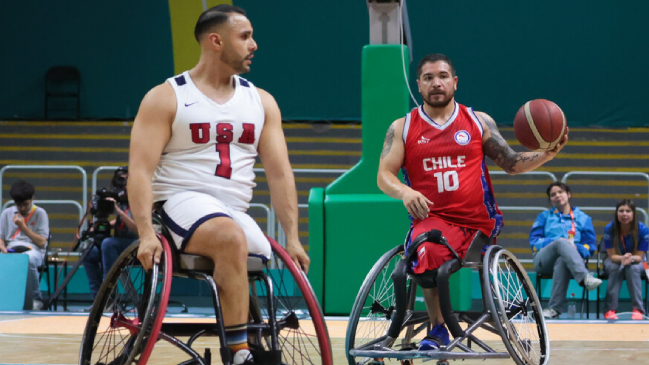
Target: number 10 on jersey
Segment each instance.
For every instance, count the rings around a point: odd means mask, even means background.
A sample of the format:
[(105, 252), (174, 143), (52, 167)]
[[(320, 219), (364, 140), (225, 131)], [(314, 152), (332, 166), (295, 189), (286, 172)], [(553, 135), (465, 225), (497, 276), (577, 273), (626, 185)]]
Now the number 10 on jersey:
[(438, 193), (442, 193), (445, 191), (456, 191), (459, 187), (459, 178), (457, 172), (453, 170), (450, 171), (440, 172), (433, 173), (433, 175), (437, 180)]

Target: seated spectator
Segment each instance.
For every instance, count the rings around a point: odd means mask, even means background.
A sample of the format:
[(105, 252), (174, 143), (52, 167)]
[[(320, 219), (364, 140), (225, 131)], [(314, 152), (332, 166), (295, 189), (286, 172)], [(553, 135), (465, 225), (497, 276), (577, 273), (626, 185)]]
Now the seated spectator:
[(49, 234), (49, 225), (48, 216), (45, 210), (33, 204), (35, 190), (34, 186), (24, 181), (20, 180), (11, 185), (10, 194), (15, 204), (3, 211), (0, 217), (0, 252), (4, 253), (13, 252), (21, 252), (29, 256), (29, 261), (24, 306), (25, 310), (40, 310), (43, 304), (41, 295), (38, 269), (43, 263), (47, 241)]
[(534, 256), (534, 267), (537, 273), (547, 275), (552, 275), (552, 289), (548, 308), (543, 310), (543, 315), (548, 318), (557, 318), (562, 312), (570, 279), (573, 278), (579, 283), (590, 291), (596, 289), (602, 281), (590, 275), (584, 263), (596, 250), (596, 237), (591, 218), (576, 207), (572, 207), (570, 203), (571, 194), (569, 186), (559, 181), (550, 184), (546, 192), (553, 207), (539, 214), (532, 227), (529, 240)]
[(645, 311), (642, 294), (641, 277), (644, 267), (640, 264), (649, 248), (649, 228), (636, 219), (636, 207), (633, 201), (628, 199), (623, 199), (616, 206), (616, 211), (614, 221), (608, 224), (604, 230), (604, 244), (606, 248), (607, 256), (604, 261), (604, 269), (608, 276), (608, 284), (606, 296), (606, 302), (607, 310), (604, 317), (610, 320), (618, 320), (616, 312), (618, 305), (618, 300), (622, 282), (626, 277), (632, 308), (632, 320), (643, 320)]
[(111, 184), (111, 191), (119, 195), (118, 201), (110, 197), (105, 199), (113, 202), (115, 209), (116, 219), (110, 223), (114, 231), (114, 235), (109, 237), (99, 238), (102, 242), (95, 242), (95, 246), (91, 250), (86, 257), (83, 262), (88, 278), (90, 290), (94, 300), (104, 279), (112, 266), (117, 260), (120, 254), (138, 238), (136, 225), (132, 217), (128, 201), (128, 196), (126, 185), (128, 174), (128, 168), (122, 165), (114, 174)]

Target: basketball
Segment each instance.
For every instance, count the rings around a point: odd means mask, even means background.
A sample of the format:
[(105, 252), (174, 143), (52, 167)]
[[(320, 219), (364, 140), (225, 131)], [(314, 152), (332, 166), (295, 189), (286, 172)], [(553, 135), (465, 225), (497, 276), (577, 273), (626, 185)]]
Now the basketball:
[(543, 151), (552, 150), (559, 142), (567, 131), (567, 122), (564, 114), (558, 105), (551, 101), (543, 99), (536, 99), (527, 102), (519, 109), (514, 119), (514, 132), (516, 137), (521, 144), (530, 150), (535, 151)]

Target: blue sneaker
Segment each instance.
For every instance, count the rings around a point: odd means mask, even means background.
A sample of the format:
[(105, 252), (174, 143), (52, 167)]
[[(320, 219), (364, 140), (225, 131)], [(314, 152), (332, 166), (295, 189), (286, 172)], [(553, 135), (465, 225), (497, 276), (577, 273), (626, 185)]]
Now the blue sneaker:
[(448, 346), (450, 343), (450, 337), (447, 329), (444, 323), (434, 326), (433, 328), (429, 333), (420, 343), (419, 347), (419, 351), (424, 351), (437, 350), (441, 346)]

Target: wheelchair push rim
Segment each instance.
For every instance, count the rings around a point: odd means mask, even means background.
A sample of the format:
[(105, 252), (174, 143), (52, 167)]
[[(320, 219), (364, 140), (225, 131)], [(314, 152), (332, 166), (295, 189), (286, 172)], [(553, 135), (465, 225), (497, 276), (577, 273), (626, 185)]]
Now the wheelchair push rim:
[(362, 346), (368, 346), (373, 344), (382, 348), (393, 346), (395, 339), (387, 338), (387, 332), (391, 325), (396, 303), (395, 299), (394, 286), (391, 275), (397, 265), (402, 259), (404, 251), (403, 245), (399, 245), (386, 253), (376, 262), (366, 277), (360, 289), (351, 312), (346, 337), (346, 353), (349, 365), (370, 364), (375, 359), (354, 356), (349, 352)]
[(491, 304), (491, 308), (494, 321), (501, 329), (501, 336), (510, 354), (518, 365), (544, 365), (549, 362), (550, 352), (550, 347), (548, 334), (540, 303), (533, 286), (524, 268), (512, 253), (501, 248), (487, 251), (488, 265), (488, 280), (484, 283), (489, 285)]
[(145, 273), (136, 257), (140, 241), (135, 242), (124, 251), (109, 272), (100, 289), (91, 310), (82, 339), (79, 364), (138, 364), (142, 365), (146, 364), (158, 339), (167, 306), (171, 282), (171, 273), (170, 251), (165, 239), (159, 237), (163, 243), (163, 251), (160, 264), (154, 265), (152, 269)]
[[(273, 252), (273, 260), (275, 268), (288, 270), (293, 280), (285, 280), (285, 275), (281, 274), (283, 270), (278, 270), (279, 275), (273, 275), (273, 270), (268, 270), (268, 275), (274, 277), (273, 284), (275, 303), (276, 320), (278, 331), (278, 340), (283, 362), (289, 364), (312, 364), (333, 365), (333, 358), (330, 340), (323, 313), (311, 286), (302, 269), (298, 267), (284, 248), (271, 238), (268, 238)], [(259, 303), (263, 303), (264, 299), (259, 299)], [(306, 309), (307, 313), (302, 309)]]

